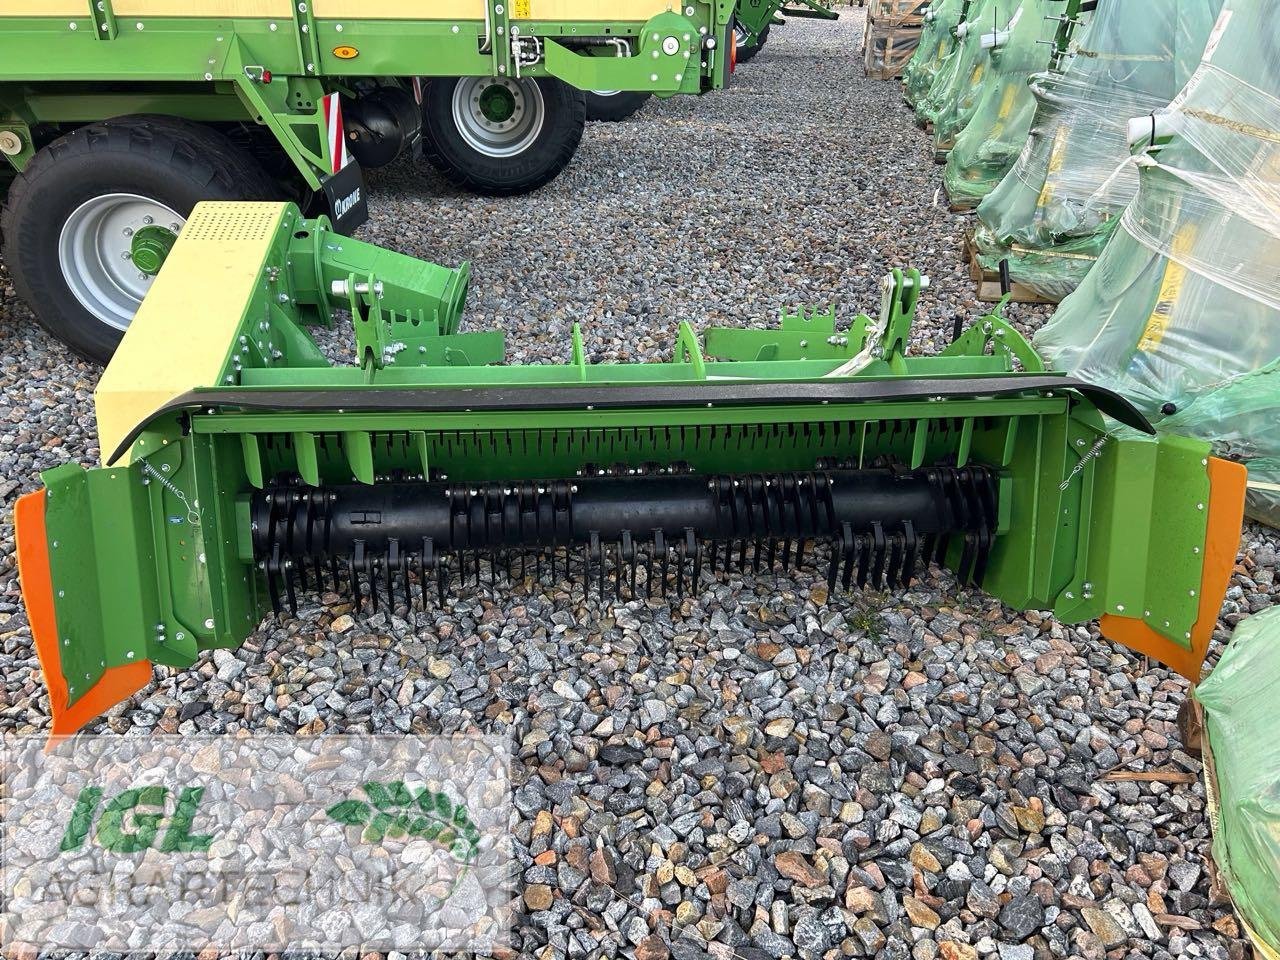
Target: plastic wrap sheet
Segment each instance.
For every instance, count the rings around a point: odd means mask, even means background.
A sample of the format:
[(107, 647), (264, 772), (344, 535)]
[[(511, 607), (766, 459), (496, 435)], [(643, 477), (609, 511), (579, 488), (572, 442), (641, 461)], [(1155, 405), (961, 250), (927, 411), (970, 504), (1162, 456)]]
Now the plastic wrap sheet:
[(1217, 815), (1213, 819), (1213, 859), (1260, 954), (1273, 956), (1280, 945), (1280, 735), (1280, 608), (1272, 608), (1240, 622), (1214, 670), (1197, 688), (1196, 696), (1203, 709), (1212, 763), (1212, 790), (1216, 796)]
[(1280, 527), (1280, 37), (1263, 14), (1234, 0), (1224, 9), (1204, 64), (1159, 124), (1172, 132), (1168, 144), (1131, 166), (1140, 183), (1135, 198), (1118, 220), (1118, 231), (1089, 276), (1034, 339), (1052, 366), (1123, 392), (1168, 430), (1211, 440), (1222, 455), (1249, 463), (1248, 511), (1256, 518)]
[(959, 113), (972, 109), (989, 65), (990, 51), (982, 45), (983, 33), (991, 34), (1007, 28), (1019, 0), (973, 0), (965, 20), (957, 29), (958, 37), (955, 47), (941, 65), (926, 96), (916, 104), (917, 118), (935, 124), (935, 134), (939, 127), (952, 127)]
[(934, 116), (934, 145), (937, 152), (946, 152), (952, 149), (958, 136), (972, 119), (984, 95), (998, 83), (998, 75), (1008, 67), (1004, 54), (1013, 35), (1026, 26), (1036, 22), (1043, 23), (1042, 0), (999, 0), (986, 9), (983, 23), (973, 22), (974, 36), (966, 35), (963, 42), (974, 47), (968, 50), (969, 66), (960, 68), (946, 102)]
[(1056, 0), (1025, 0), (1010, 35), (993, 51), (991, 73), (979, 93), (972, 117), (955, 139), (944, 172), (944, 185), (953, 204), (973, 206), (987, 195), (1011, 169), (1026, 141), (1035, 112), (1035, 99), (1028, 84), (1031, 75), (1048, 67), (1053, 53), (1051, 44), (1059, 24), (1049, 16), (1058, 13)]
[(978, 207), (981, 224), (975, 238), (984, 267), (995, 270), (1000, 260), (1008, 257), (1014, 277), (1052, 300), (1062, 298), (1078, 285), (1116, 229), (1118, 218), (1138, 190), (1138, 172), (1130, 156), (1128, 120), (1163, 109), (1180, 92), (1195, 70), (1221, 6), (1221, 0), (1165, 0), (1159, 3), (1103, 3), (1080, 35), (1077, 53), (1064, 71), (1035, 74), (1029, 84), (1037, 104), (1028, 139), (1011, 171)]
[(914, 104), (926, 95), (939, 68), (953, 48), (954, 42), (952, 31), (959, 22), (965, 0), (936, 0), (930, 7), (915, 54), (904, 70), (904, 94), (908, 102)]

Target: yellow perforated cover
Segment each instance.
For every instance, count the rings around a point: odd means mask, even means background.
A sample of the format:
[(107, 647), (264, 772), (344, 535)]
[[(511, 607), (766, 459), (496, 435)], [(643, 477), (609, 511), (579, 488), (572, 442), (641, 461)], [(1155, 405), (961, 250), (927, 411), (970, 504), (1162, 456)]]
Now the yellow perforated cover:
[(261, 279), (266, 259), (289, 206), (285, 203), (205, 202), (198, 205), (186, 223), (95, 391), (95, 407), (102, 458), (109, 457), (128, 434), (167, 403), (196, 387), (215, 386), (231, 349), (243, 316)]

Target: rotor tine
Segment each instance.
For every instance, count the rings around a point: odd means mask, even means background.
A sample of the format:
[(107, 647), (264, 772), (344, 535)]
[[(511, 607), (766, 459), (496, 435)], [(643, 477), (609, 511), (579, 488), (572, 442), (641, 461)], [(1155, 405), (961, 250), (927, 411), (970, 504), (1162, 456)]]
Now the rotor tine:
[(437, 560), (435, 556), (433, 538), (427, 537), (423, 539), (421, 572), (420, 577), (422, 606), (425, 613), (427, 600), (428, 583), (427, 576), (429, 571), (436, 575)]
[(280, 547), (278, 542), (273, 544), (271, 556), (265, 563), (265, 569), (269, 596), (274, 616), (279, 616), (282, 611), (280, 600), (279, 585), (276, 578), (278, 573), (280, 562)]
[(843, 544), (843, 559), (844, 565), (842, 581), (844, 591), (850, 590), (854, 569), (855, 539), (850, 522), (843, 522), (841, 537)]
[(395, 607), (394, 587), (396, 570), (399, 560), (399, 543), (398, 538), (389, 538), (386, 554), (386, 570), (388, 606), (388, 616), (394, 615)]
[(913, 523), (909, 518), (903, 521), (903, 529), (904, 547), (900, 579), (903, 587), (909, 587), (914, 576), (917, 561), (918, 539)]
[(376, 614), (379, 608), (378, 591), (379, 558), (371, 554), (367, 554), (365, 559), (369, 578), (370, 592), (370, 599), (372, 611)]
[(790, 566), (792, 546), (792, 541), (790, 537), (783, 540), (781, 559), (782, 568), (784, 572), (789, 570)]
[(332, 578), (334, 593), (340, 592), (339, 579), (339, 573), (336, 554), (330, 553), (329, 558), (330, 574)]
[(296, 618), (297, 615), (297, 602), (293, 577), (292, 574), (293, 563), (291, 559), (286, 558), (285, 563), (285, 570), (284, 580), (288, 601), (288, 605), (291, 612)]
[[(645, 562), (646, 570), (646, 599), (652, 599), (653, 595), (653, 563), (656, 546), (652, 542), (649, 549), (646, 552), (646, 558)], [(660, 536), (660, 531), (655, 529), (654, 534), (655, 538)]]
[(481, 553), (478, 548), (472, 552), (474, 559), (474, 566), (475, 586), (478, 591), (481, 587)]
[(989, 529), (984, 525), (977, 533), (977, 546), (972, 579), (975, 585), (981, 586), (985, 576), (990, 555), (991, 538)]
[(412, 613), (413, 609), (410, 578), (410, 569), (409, 556), (406, 554), (402, 554), (400, 564), (402, 578), (402, 582), (407, 610)]
[(895, 532), (889, 535), (889, 558), (886, 575), (889, 588), (897, 587), (902, 565), (903, 543), (901, 532)]
[(686, 543), (683, 539), (677, 541), (676, 547), (677, 557), (677, 568), (676, 572), (677, 578), (676, 588), (677, 592), (677, 598), (683, 598), (684, 594), (684, 571), (686, 552)]
[(756, 536), (753, 540), (753, 552), (752, 571), (754, 575), (760, 573), (761, 555), (761, 538)]
[(718, 541), (713, 538), (708, 541), (709, 563), (710, 572), (714, 576), (716, 569), (718, 549)]
[(635, 545), (629, 530), (622, 530), (620, 547), (622, 558), (629, 566), (629, 581), (630, 599), (636, 599), (636, 570), (637, 562)]
[(937, 535), (932, 533), (923, 535), (920, 540), (920, 554), (919, 561), (927, 568), (929, 563), (933, 561), (936, 548)]
[(798, 572), (803, 567), (806, 539), (802, 536), (797, 539), (795, 561), (795, 567)]
[(962, 554), (957, 571), (960, 582), (967, 585), (973, 582), (972, 576), (974, 563), (976, 558), (976, 535), (972, 531), (964, 533)]
[(860, 589), (866, 586), (870, 572), (872, 545), (871, 537), (867, 535), (859, 535), (858, 542), (858, 568), (856, 582)]
[(355, 609), (358, 614), (362, 609), (362, 602), (361, 589), (359, 577), (362, 568), (365, 564), (365, 543), (362, 539), (358, 539), (353, 542), (353, 551), (350, 557), (350, 572), (353, 591), (355, 595)]
[(886, 541), (881, 521), (872, 521), (872, 545), (873, 567), (871, 575), (871, 582), (874, 588), (882, 587), (886, 558)]
[(297, 570), (298, 584), (298, 588), (303, 591), (307, 591), (309, 589), (306, 571), (306, 565), (305, 558), (300, 558), (296, 564), (292, 564), (291, 567)]
[(745, 574), (747, 567), (746, 559), (747, 555), (747, 539), (744, 537), (739, 540), (738, 571)]
[(436, 574), (439, 605), (443, 608), (445, 604), (449, 575), (449, 563), (447, 554), (440, 557), (437, 564), (437, 572)]
[(770, 537), (768, 549), (767, 566), (769, 571), (773, 570), (775, 566), (777, 555), (778, 540)]
[(832, 537), (830, 559), (827, 577), (828, 593), (834, 591), (837, 581), (842, 550), (843, 532), (838, 532)]
[(655, 531), (655, 550), (658, 554), (660, 559), (660, 582), (661, 594), (664, 598), (667, 593), (667, 583), (668, 551), (662, 531), (660, 529)]
[(592, 531), (589, 536), (592, 559), (597, 563), (598, 598), (603, 604), (606, 600), (605, 593), (605, 559), (598, 532)]
[(701, 546), (692, 527), (686, 527), (685, 532), (687, 550), (692, 553), (692, 566), (690, 584), (691, 593), (697, 593), (699, 580), (701, 575), (702, 561)]

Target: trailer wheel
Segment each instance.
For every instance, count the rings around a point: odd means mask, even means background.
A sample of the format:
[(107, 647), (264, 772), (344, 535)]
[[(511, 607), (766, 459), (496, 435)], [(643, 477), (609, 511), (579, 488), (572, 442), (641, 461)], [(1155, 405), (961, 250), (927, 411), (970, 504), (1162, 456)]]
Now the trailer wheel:
[(115, 119), (79, 128), (44, 147), (11, 185), (3, 212), (4, 255), (16, 289), (51, 334), (85, 358), (104, 363), (109, 360), (194, 205), (202, 200), (270, 199), (281, 192), (256, 162), (235, 150), (230, 141), (215, 130), (179, 118), (139, 116)]
[(485, 195), (503, 196), (527, 193), (548, 183), (569, 164), (579, 144), (585, 125), (585, 98), (581, 92), (554, 78), (520, 78), (465, 77), (430, 80), (422, 96), (424, 155), (452, 184)]
[(768, 40), (771, 24), (766, 24), (760, 32), (757, 41), (754, 45), (748, 45), (745, 41), (745, 31), (740, 30), (736, 33), (737, 51), (737, 63), (742, 64), (747, 62), (756, 56)]
[(628, 91), (589, 91), (585, 92), (587, 120), (593, 121), (618, 122), (629, 119), (647, 103), (652, 95), (646, 92), (629, 92)]

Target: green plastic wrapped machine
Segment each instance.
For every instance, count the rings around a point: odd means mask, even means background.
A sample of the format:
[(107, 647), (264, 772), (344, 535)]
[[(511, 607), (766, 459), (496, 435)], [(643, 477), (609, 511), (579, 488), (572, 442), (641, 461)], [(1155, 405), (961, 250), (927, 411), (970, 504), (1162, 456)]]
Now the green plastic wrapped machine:
[[(984, 45), (984, 36), (988, 40), (1007, 28), (1015, 9), (1014, 0), (974, 0), (965, 19), (956, 28), (956, 46), (941, 65), (925, 98), (916, 104), (917, 120), (934, 124), (935, 148), (939, 148), (937, 133), (942, 130), (957, 130), (964, 125), (957, 120), (972, 110), (990, 64), (990, 49)], [(942, 143), (941, 149), (949, 148), (949, 143)]]
[(1023, 20), (1042, 15), (1040, 9), (1042, 0), (1029, 0), (1019, 3), (1014, 0), (997, 0), (986, 9), (985, 23), (973, 23), (973, 34), (967, 33), (963, 41), (969, 60), (968, 65), (961, 64), (954, 78), (949, 98), (934, 118), (934, 149), (939, 155), (947, 153), (975, 114), (984, 94), (998, 82), (997, 77), (1004, 68), (1000, 52)]
[(1212, 674), (1198, 686), (1196, 696), (1203, 709), (1208, 740), (1206, 782), (1217, 813), (1213, 819), (1213, 858), (1260, 958), (1275, 960), (1280, 939), (1280, 740), (1274, 734), (1280, 722), (1280, 608), (1272, 608), (1242, 621)]
[(944, 172), (944, 184), (951, 206), (966, 209), (974, 207), (994, 189), (1014, 165), (1029, 135), (1037, 104), (1028, 82), (1033, 74), (1048, 68), (1056, 53), (1059, 35), (1066, 44), (1072, 31), (1063, 22), (1077, 15), (1078, 2), (1064, 3), (1060, 0), (1026, 0), (1014, 18), (1010, 31), (995, 37), (991, 74), (979, 93), (970, 119), (954, 140)]
[(903, 77), (905, 99), (913, 106), (927, 94), (938, 71), (955, 44), (954, 30), (960, 21), (969, 0), (935, 0), (927, 13), (918, 46), (914, 56), (905, 69)]
[[(1034, 339), (1054, 367), (1118, 389), (1149, 414), (1161, 430), (1209, 440), (1218, 454), (1249, 466), (1248, 510), (1253, 517), (1280, 527), (1280, 285), (1276, 268), (1280, 261), (1280, 44), (1268, 14), (1243, 0), (1229, 0), (1217, 20), (1199, 70), (1173, 106), (1153, 120), (1162, 146), (1137, 158), (1138, 191), (1094, 269)], [(1134, 136), (1149, 137), (1147, 118), (1135, 125)]]
[(1222, 4), (1220, 0), (1166, 0), (1160, 3), (1102, 3), (1080, 38), (1078, 53), (1064, 72), (1036, 74), (1030, 86), (1038, 104), (1029, 137), (1013, 169), (977, 209), (982, 223), (974, 237), (983, 269), (996, 271), (1002, 259), (1009, 259), (1011, 278), (1050, 300), (1059, 301), (1078, 286), (1114, 232), (1119, 216), (1137, 191), (1138, 175), (1130, 154), (1129, 120), (1164, 109), (1192, 76)]

